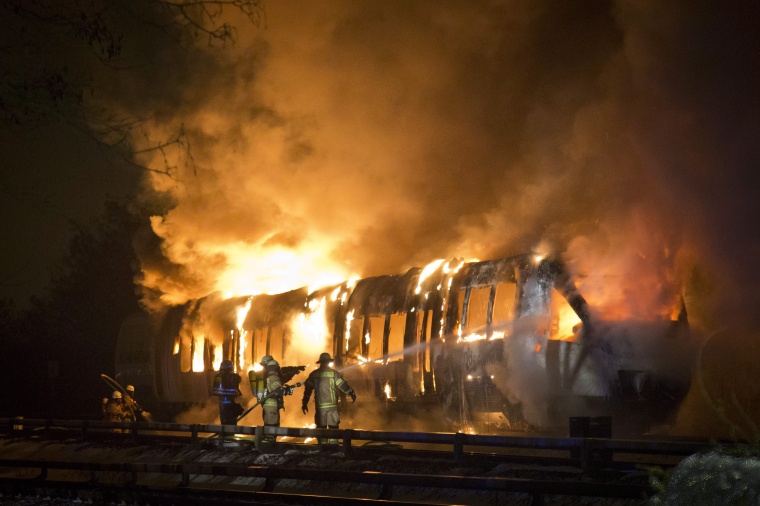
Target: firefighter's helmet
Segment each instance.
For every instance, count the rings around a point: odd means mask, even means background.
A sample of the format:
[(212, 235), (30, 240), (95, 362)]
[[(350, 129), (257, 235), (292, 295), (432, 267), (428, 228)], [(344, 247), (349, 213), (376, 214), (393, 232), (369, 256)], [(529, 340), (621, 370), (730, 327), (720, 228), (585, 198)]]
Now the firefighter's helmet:
[(333, 359), (331, 357), (329, 353), (325, 352), (321, 354), (320, 355), (318, 361), (319, 363), (326, 362), (332, 362)]
[(134, 395), (135, 389), (133, 385), (127, 385), (125, 388), (126, 392), (130, 394), (130, 395)]
[(122, 399), (122, 394), (120, 391), (116, 390), (112, 393), (112, 399)]
[(228, 360), (224, 360), (221, 362), (220, 369), (222, 371), (232, 371), (233, 367), (233, 365), (232, 361)]
[(261, 365), (265, 366), (269, 364), (272, 360), (274, 360), (272, 356), (270, 355), (264, 355), (261, 360)]

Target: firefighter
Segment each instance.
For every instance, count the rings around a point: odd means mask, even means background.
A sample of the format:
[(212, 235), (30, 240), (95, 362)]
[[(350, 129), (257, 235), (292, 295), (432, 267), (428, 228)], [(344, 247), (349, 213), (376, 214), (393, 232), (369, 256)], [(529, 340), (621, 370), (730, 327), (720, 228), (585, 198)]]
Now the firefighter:
[(144, 410), (137, 402), (135, 398), (135, 389), (133, 385), (127, 385), (125, 388), (125, 398), (124, 398), (126, 406), (133, 412), (135, 420), (138, 417), (146, 421), (151, 421), (151, 417), (150, 413)]
[[(322, 353), (318, 360), (320, 367), (311, 372), (305, 383), (304, 396), (302, 402), (302, 410), (304, 414), (308, 413), (308, 403), (313, 390), (315, 397), (315, 423), (317, 428), (337, 429), (340, 423), (338, 404), (339, 391), (351, 397), (352, 402), (356, 402), (356, 394), (349, 384), (345, 381), (339, 372), (330, 367), (332, 360), (329, 353)], [(318, 443), (331, 445), (338, 443), (337, 439), (328, 439), (324, 440), (318, 439)]]
[[(131, 411), (125, 406), (121, 391), (115, 390), (104, 407), (105, 421), (115, 422), (134, 421)], [(113, 432), (122, 432), (122, 429), (114, 427)]]
[(242, 414), (244, 410), (241, 405), (236, 402), (236, 397), (243, 395), (239, 388), (241, 377), (237, 373), (233, 372), (233, 363), (229, 360), (223, 360), (220, 366), (220, 370), (215, 376), (212, 390), (212, 394), (218, 396), (220, 416), (220, 423), (226, 425), (237, 425), (238, 416)]
[[(284, 409), (283, 392), (283, 384), (280, 376), (279, 363), (270, 356), (265, 356), (262, 360), (263, 365), (264, 359), (268, 359), (265, 365), (264, 376), (264, 383), (265, 385), (264, 396), (268, 396), (264, 401), (262, 407), (262, 415), (264, 426), (269, 426), (280, 427), (280, 415), (279, 410)], [(266, 442), (276, 442), (276, 436), (266, 435), (261, 439)]]

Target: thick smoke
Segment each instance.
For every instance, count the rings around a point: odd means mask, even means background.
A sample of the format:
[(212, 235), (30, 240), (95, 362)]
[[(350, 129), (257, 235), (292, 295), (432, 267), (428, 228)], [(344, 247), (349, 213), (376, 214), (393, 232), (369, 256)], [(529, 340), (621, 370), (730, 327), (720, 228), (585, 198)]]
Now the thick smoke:
[(488, 1), (474, 2), (269, 2), (266, 27), (241, 26), (238, 44), (203, 60), (173, 81), (172, 100), (151, 123), (154, 138), (168, 135), (182, 123), (193, 159), (173, 159), (177, 180), (154, 173), (149, 182), (150, 192), (170, 197), (172, 208), (152, 221), (152, 229), (161, 240), (159, 260), (145, 258), (142, 285), (168, 302), (177, 303), (219, 290), (237, 294), (281, 291), (322, 281), (317, 274), (366, 276), (393, 273), (443, 257), (496, 258), (538, 249), (562, 253), (570, 268), (582, 278), (590, 302), (605, 305), (609, 317), (661, 317), (683, 295), (698, 327), (757, 323), (754, 288), (760, 280), (757, 187), (753, 180), (758, 158), (758, 58), (757, 14), (751, 3), (630, 1), (573, 3)]
[[(758, 210), (739, 177), (748, 170), (752, 120), (737, 96), (749, 99), (751, 67), (745, 68), (740, 14), (731, 9), (637, 3), (590, 2), (584, 5), (511, 5), (507, 2), (457, 3), (335, 3), (279, 2), (268, 5), (266, 27), (243, 26), (239, 42), (172, 84), (182, 99), (154, 122), (156, 139), (182, 122), (191, 146), (193, 164), (176, 159), (180, 183), (157, 174), (151, 187), (171, 194), (175, 206), (152, 224), (163, 241), (163, 255), (183, 269), (145, 280), (173, 300), (197, 297), (214, 289), (243, 288), (227, 277), (266, 255), (288, 251), (339, 272), (366, 275), (392, 272), (450, 255), (487, 258), (534, 249), (542, 241), (557, 252), (568, 251), (570, 261), (588, 256), (604, 260), (629, 254), (677, 257), (685, 248), (695, 249), (699, 261), (713, 269), (713, 257), (726, 254), (710, 243), (719, 239), (748, 243), (737, 216)], [(732, 42), (719, 39), (728, 28), (738, 29)], [(635, 270), (662, 268), (656, 258)], [(312, 280), (295, 277), (292, 282), (300, 286)]]

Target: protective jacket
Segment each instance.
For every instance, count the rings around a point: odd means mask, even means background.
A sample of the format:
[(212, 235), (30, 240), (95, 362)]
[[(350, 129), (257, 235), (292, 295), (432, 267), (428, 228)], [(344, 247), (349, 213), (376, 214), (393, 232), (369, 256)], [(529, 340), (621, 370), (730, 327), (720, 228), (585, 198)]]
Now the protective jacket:
[[(283, 384), (276, 368), (269, 368), (268, 366), (266, 374), (264, 396), (268, 395), (271, 393), (275, 392), (283, 386)], [(275, 407), (279, 409), (283, 407), (283, 399), (282, 394), (271, 396), (264, 401), (263, 405), (266, 407)]]
[(235, 400), (238, 396), (242, 395), (239, 386), (241, 379), (240, 375), (228, 370), (224, 370), (217, 373), (213, 383), (212, 394), (217, 396), (219, 400), (220, 418), (220, 422), (225, 425), (236, 425), (238, 416), (242, 414), (244, 410)]
[(212, 390), (212, 394), (218, 396), (220, 404), (234, 403), (236, 397), (243, 395), (239, 388), (241, 376), (231, 371), (221, 371), (215, 376)]
[(316, 409), (321, 410), (338, 409), (338, 390), (355, 399), (355, 394), (352, 388), (343, 378), (339, 372), (329, 367), (325, 366), (312, 371), (305, 383), (304, 396), (302, 402), (303, 407), (307, 405), (313, 391), (315, 398)]
[(125, 405), (120, 399), (110, 399), (105, 406), (105, 420), (115, 422), (130, 421), (134, 421), (134, 415)]

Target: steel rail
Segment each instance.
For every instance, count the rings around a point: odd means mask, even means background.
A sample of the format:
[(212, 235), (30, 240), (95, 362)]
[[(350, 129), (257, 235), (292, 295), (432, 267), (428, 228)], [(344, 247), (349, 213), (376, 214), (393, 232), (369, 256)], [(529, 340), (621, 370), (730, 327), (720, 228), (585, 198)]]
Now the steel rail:
[[(279, 480), (305, 480), (375, 485), (382, 489), (381, 499), (391, 498), (394, 487), (420, 487), (530, 494), (536, 504), (542, 504), (544, 494), (640, 499), (652, 493), (648, 485), (609, 480), (612, 470), (641, 465), (641, 461), (620, 461), (626, 456), (656, 455), (673, 457), (676, 461), (697, 452), (712, 448), (716, 445), (705, 441), (633, 440), (570, 437), (542, 437), (377, 431), (350, 429), (305, 429), (282, 427), (245, 426), (40, 419), (0, 418), (0, 433), (9, 438), (34, 436), (36, 440), (60, 436), (70, 438), (74, 433), (85, 440), (99, 438), (195, 444), (225, 445), (235, 435), (250, 436), (250, 443), (262, 451), (275, 450), (279, 447), (314, 447), (314, 445), (298, 445), (262, 442), (264, 435), (300, 438), (332, 438), (342, 440), (338, 447), (348, 458), (355, 452), (363, 457), (392, 450), (407, 457), (419, 455), (430, 458), (447, 457), (457, 462), (490, 461), (511, 462), (515, 459), (540, 464), (580, 467), (584, 474), (565, 480), (548, 480), (489, 476), (469, 476), (353, 471), (219, 463), (210, 464), (137, 462), (119, 463), (16, 459), (0, 459), (0, 467), (39, 470), (38, 477), (19, 479), (25, 482), (52, 483), (47, 479), (49, 470), (88, 472), (95, 483), (100, 473), (127, 474), (126, 485), (129, 489), (137, 486), (139, 476), (153, 473), (175, 475), (181, 488), (190, 485), (192, 475), (264, 478), (267, 491)], [(416, 448), (411, 450), (395, 444), (385, 447), (369, 443), (406, 443)], [(222, 437), (211, 443), (207, 434), (217, 434)], [(532, 455), (510, 453), (528, 450)], [(546, 451), (553, 452), (555, 456), (543, 457)], [(420, 449), (434, 445), (438, 450)], [(557, 457), (556, 452), (570, 457)]]
[(180, 504), (188, 506), (244, 506), (273, 504), (280, 505), (338, 506), (366, 506), (370, 505), (387, 506), (391, 505), (408, 506), (441, 506), (440, 503), (410, 502), (377, 498), (350, 498), (342, 496), (331, 496), (311, 494), (296, 494), (261, 491), (244, 491), (224, 489), (176, 488), (166, 489), (158, 489), (135, 486), (127, 487), (75, 482), (27, 480), (19, 480), (0, 478), (0, 487), (3, 493), (11, 497), (21, 494), (25, 496), (39, 497), (48, 502), (51, 498), (59, 497), (70, 500), (75, 498), (97, 504)]
[(686, 456), (715, 447), (717, 443), (705, 441), (643, 440), (582, 437), (563, 437), (483, 435), (460, 433), (398, 432), (349, 429), (326, 429), (200, 424), (151, 423), (145, 422), (115, 422), (78, 420), (0, 418), (0, 429), (10, 436), (33, 433), (29, 428), (53, 432), (63, 429), (76, 431), (84, 436), (94, 433), (108, 433), (113, 436), (141, 436), (173, 434), (183, 438), (196, 439), (211, 434), (227, 437), (238, 435), (252, 436), (258, 443), (263, 435), (300, 438), (325, 438), (342, 440), (343, 449), (349, 453), (354, 449), (357, 441), (374, 442), (427, 444), (451, 447), (455, 457), (463, 454), (465, 448), (519, 449), (569, 451), (589, 456), (601, 452)]
[(40, 475), (35, 479), (44, 480), (51, 469), (77, 471), (92, 473), (90, 483), (98, 480), (100, 473), (116, 473), (129, 475), (128, 484), (134, 485), (137, 481), (137, 475), (148, 473), (177, 475), (182, 477), (179, 485), (188, 486), (191, 475), (204, 475), (234, 477), (263, 478), (267, 480), (266, 489), (273, 486), (273, 482), (281, 479), (378, 485), (383, 487), (383, 494), (389, 497), (391, 488), (401, 486), (418, 488), (453, 489), (473, 491), (504, 492), (549, 495), (563, 495), (639, 499), (643, 499), (653, 491), (648, 485), (640, 484), (577, 480), (549, 480), (502, 477), (417, 474), (319, 469), (296, 468), (220, 463), (209, 464), (187, 463), (116, 463), (14, 459), (0, 459), (0, 467), (40, 469)]

